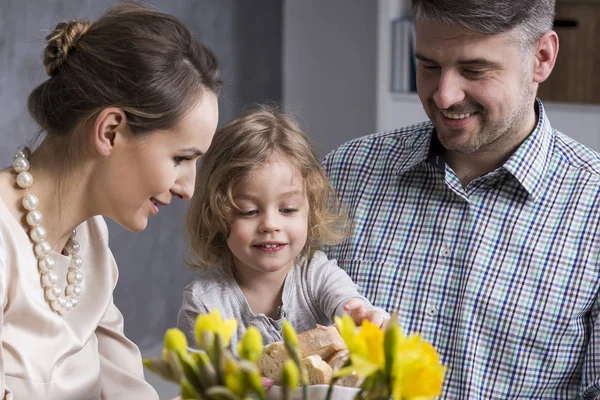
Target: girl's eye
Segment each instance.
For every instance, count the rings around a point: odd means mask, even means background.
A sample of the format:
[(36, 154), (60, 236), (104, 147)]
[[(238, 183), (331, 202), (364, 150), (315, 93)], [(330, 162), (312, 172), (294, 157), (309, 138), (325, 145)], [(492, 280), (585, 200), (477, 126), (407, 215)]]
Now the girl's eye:
[(180, 165), (180, 164), (185, 161), (189, 161), (192, 159), (189, 157), (180, 157), (178, 156), (173, 158), (175, 165), (176, 166)]
[(248, 211), (240, 211), (240, 215), (243, 217), (247, 217), (256, 215), (259, 212), (256, 210), (252, 210)]
[(285, 214), (290, 214), (298, 211), (298, 209), (296, 208), (282, 208), (284, 209), (280, 209), (280, 213), (281, 212)]

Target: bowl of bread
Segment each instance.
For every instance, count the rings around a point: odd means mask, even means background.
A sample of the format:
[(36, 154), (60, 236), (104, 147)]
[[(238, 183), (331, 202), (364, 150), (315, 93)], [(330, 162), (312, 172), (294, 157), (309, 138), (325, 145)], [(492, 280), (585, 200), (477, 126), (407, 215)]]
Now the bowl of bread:
[[(302, 358), (301, 362), (306, 370), (308, 378), (307, 399), (325, 399), (329, 386), (335, 372), (342, 368), (349, 357), (349, 352), (343, 340), (335, 326), (319, 326), (314, 329), (298, 334), (299, 345)], [(274, 342), (264, 347), (261, 357), (258, 361), (257, 365), (262, 376), (273, 379), (275, 385), (267, 391), (268, 400), (276, 400), (282, 398), (282, 389), (280, 385), (281, 371), (286, 360), (290, 358), (283, 342)], [(356, 373), (338, 378), (334, 383), (331, 399), (336, 400), (353, 399), (358, 392), (362, 380)], [(300, 386), (291, 398), (295, 399), (302, 399), (302, 391)]]

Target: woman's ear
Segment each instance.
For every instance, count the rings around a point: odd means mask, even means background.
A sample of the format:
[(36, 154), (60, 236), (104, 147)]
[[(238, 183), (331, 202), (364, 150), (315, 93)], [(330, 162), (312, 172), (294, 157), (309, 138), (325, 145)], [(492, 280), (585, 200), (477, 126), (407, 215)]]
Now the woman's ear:
[(124, 111), (116, 107), (107, 107), (100, 112), (94, 121), (93, 130), (93, 141), (94, 147), (99, 154), (105, 156), (110, 155), (116, 146), (123, 138), (127, 133), (127, 120)]
[(559, 39), (555, 31), (549, 31), (544, 34), (537, 43), (536, 50), (534, 57), (533, 81), (538, 84), (544, 82), (549, 76), (555, 64), (559, 48)]

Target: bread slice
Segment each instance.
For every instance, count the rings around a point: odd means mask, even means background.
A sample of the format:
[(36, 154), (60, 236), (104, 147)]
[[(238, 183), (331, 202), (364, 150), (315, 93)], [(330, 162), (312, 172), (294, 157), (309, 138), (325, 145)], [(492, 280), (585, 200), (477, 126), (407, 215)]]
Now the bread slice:
[(333, 371), (329, 364), (323, 360), (320, 356), (316, 355), (310, 355), (302, 359), (302, 362), (306, 369), (308, 377), (308, 385), (328, 384), (331, 380), (333, 373)]
[(280, 384), (281, 372), (284, 363), (289, 358), (283, 342), (275, 342), (267, 345), (263, 348), (263, 352), (257, 363), (258, 368), (262, 376), (268, 378), (273, 379), (275, 384)]
[[(350, 354), (348, 350), (344, 349), (336, 352), (328, 361), (328, 363), (332, 369), (334, 373), (343, 368), (344, 364), (348, 359)], [(338, 379), (335, 383), (335, 385), (347, 387), (360, 387), (364, 379), (360, 377), (355, 373), (344, 376)]]
[[(303, 360), (308, 359), (309, 370), (313, 370), (314, 379), (318, 380), (327, 379), (328, 384), (334, 369), (324, 360), (329, 360), (331, 356), (342, 350), (346, 350), (346, 346), (336, 327), (332, 326), (326, 327), (317, 324), (317, 328), (310, 330), (298, 335), (299, 342)], [(280, 383), (280, 372), (285, 362), (289, 358), (283, 342), (275, 342), (264, 346), (261, 358), (258, 360), (257, 365), (262, 376), (273, 379), (276, 385)], [(314, 355), (318, 358), (309, 358)]]
[(301, 333), (298, 337), (303, 357), (311, 355), (319, 355), (323, 360), (327, 360), (335, 353), (340, 350), (347, 348), (343, 340), (336, 327), (333, 325), (327, 327), (319, 325), (317, 327), (308, 331)]
[(336, 372), (344, 366), (345, 362), (349, 359), (349, 354), (350, 356), (349, 350), (345, 349), (343, 349), (336, 352), (327, 360), (329, 365), (330, 365), (334, 372)]

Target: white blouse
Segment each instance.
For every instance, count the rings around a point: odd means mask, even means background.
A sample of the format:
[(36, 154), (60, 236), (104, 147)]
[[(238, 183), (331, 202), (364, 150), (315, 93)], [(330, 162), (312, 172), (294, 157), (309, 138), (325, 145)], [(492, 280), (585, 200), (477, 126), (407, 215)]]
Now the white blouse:
[[(58, 399), (62, 400), (109, 399), (158, 399), (158, 395), (145, 380), (139, 348), (124, 336), (122, 315), (114, 304), (112, 294), (118, 278), (117, 266), (108, 245), (108, 230), (104, 219), (98, 215), (78, 226), (76, 238), (81, 247), (79, 253), (83, 260), (83, 290), (77, 308), (62, 317), (52, 311), (44, 297), (32, 243), (27, 234), (0, 198), (0, 298), (2, 302), (0, 364), (0, 393), (5, 400), (22, 399)], [(64, 288), (70, 258), (52, 251), (55, 260), (59, 287)]]

